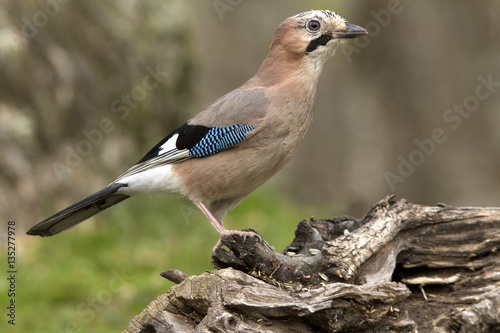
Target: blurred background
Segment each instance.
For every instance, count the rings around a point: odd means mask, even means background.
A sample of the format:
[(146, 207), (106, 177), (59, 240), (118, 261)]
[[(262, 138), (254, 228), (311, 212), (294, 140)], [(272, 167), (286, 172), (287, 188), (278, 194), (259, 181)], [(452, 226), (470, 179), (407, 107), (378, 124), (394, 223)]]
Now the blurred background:
[[(46, 239), (23, 236), (28, 227), (104, 186), (137, 161), (165, 135), (224, 94), (251, 78), (267, 53), (275, 27), (288, 16), (313, 8), (333, 10), (370, 31), (368, 36), (349, 42), (325, 65), (318, 88), (314, 122), (296, 154), (282, 172), (250, 196), (224, 220), (228, 227), (238, 229), (253, 227), (280, 251), (291, 242), (296, 224), (306, 217), (328, 218), (346, 214), (361, 217), (375, 202), (392, 193), (416, 203), (500, 207), (500, 2), (490, 1), (315, 1), (211, 0), (117, 1), (42, 0), (38, 1), (0, 1), (0, 199), (2, 272), (7, 271), (6, 244), (7, 220), (16, 222), (17, 313), (15, 327), (6, 323), (5, 306), (10, 300), (3, 290), (0, 297), (1, 313), (0, 331), (75, 332), (106, 332), (124, 329), (133, 316), (172, 285), (157, 274), (173, 267), (194, 275), (210, 268), (210, 252), (218, 235), (189, 201), (169, 195), (131, 199), (61, 235)], [(0, 289), (8, 290), (8, 280), (1, 278)]]

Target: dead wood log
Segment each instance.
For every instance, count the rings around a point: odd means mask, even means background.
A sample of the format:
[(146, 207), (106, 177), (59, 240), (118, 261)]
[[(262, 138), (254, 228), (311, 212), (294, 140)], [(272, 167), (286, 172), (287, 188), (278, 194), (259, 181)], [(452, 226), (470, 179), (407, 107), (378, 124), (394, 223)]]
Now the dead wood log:
[(312, 220), (299, 222), (295, 239), (283, 253), (277, 253), (267, 242), (254, 238), (224, 237), (223, 242), (230, 250), (218, 249), (213, 256), (213, 264), (218, 270), (188, 277), (178, 271), (168, 271), (162, 274), (177, 283), (167, 294), (160, 296), (132, 320), (126, 332), (349, 332), (500, 332), (500, 208), (453, 207), (441, 204), (431, 207), (413, 204), (389, 196), (373, 206), (362, 220), (346, 217), (327, 220)]

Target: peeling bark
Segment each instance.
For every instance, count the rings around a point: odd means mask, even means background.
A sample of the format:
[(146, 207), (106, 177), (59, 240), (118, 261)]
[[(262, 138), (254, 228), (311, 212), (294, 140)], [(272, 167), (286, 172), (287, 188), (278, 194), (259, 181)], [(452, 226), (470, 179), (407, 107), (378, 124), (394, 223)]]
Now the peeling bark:
[(224, 237), (222, 241), (230, 250), (218, 249), (213, 255), (213, 264), (218, 270), (189, 277), (181, 272), (172, 270), (161, 274), (177, 283), (167, 294), (160, 296), (132, 320), (126, 332), (401, 332), (500, 332), (500, 258), (498, 252), (500, 245), (500, 208), (460, 208), (441, 205), (430, 207), (413, 204), (389, 196), (373, 206), (361, 221), (348, 216), (327, 220), (312, 220), (299, 222), (294, 241), (281, 253), (276, 252), (269, 244), (256, 238)]

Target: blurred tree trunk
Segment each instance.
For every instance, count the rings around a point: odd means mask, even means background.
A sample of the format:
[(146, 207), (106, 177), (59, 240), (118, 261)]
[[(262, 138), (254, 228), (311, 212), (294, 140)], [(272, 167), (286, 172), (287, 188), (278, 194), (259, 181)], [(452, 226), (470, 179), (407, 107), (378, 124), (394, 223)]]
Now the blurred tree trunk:
[(86, 1), (74, 0), (70, 1), (4, 1), (0, 5), (0, 41), (0, 153), (8, 158), (0, 159), (0, 187), (6, 195), (0, 202), (0, 210), (7, 216), (31, 224), (46, 214), (42, 210), (54, 205), (62, 208), (106, 183), (137, 160), (167, 133), (188, 118), (192, 97), (192, 74), (194, 63), (189, 15), (185, 15), (186, 7), (185, 2), (174, 0), (158, 2)]
[(388, 197), (373, 206), (361, 221), (347, 216), (329, 220), (302, 221), (298, 226), (295, 241), (282, 253), (276, 253), (269, 244), (256, 238), (245, 239), (226, 237), (222, 241), (231, 251), (219, 249), (213, 254), (213, 264), (218, 270), (189, 277), (174, 269), (161, 274), (178, 284), (166, 294), (160, 296), (132, 321), (126, 332), (309, 332), (498, 332), (500, 328), (500, 271), (498, 249), (500, 245), (500, 208), (459, 208), (442, 205), (431, 207), (417, 205)]

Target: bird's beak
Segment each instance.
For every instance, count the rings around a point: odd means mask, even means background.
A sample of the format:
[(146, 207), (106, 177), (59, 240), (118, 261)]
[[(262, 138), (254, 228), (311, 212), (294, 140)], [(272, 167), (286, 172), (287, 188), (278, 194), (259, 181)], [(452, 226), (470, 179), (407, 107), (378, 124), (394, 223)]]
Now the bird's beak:
[(368, 34), (367, 30), (359, 26), (352, 24), (347, 24), (347, 29), (345, 30), (337, 30), (332, 32), (333, 37), (336, 38), (345, 38), (343, 39), (351, 38), (355, 38)]

